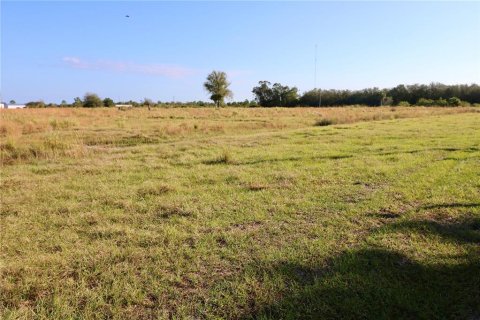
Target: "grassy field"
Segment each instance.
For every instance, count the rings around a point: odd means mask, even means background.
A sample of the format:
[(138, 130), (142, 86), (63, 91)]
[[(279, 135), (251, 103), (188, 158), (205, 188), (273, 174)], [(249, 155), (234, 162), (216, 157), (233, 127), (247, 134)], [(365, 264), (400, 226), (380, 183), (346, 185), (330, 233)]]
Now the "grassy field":
[(114, 109), (2, 110), (0, 124), (2, 165), (1, 182), (0, 319), (308, 319), (480, 319), (480, 111), (472, 108), (413, 108), (233, 109), (204, 109), (118, 110)]

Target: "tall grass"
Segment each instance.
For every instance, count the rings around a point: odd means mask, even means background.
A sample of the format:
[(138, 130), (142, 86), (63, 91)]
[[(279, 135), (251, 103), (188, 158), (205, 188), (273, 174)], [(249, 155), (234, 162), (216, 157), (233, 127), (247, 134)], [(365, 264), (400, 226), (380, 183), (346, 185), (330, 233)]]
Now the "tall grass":
[(49, 159), (61, 156), (79, 156), (86, 155), (89, 148), (109, 147), (132, 147), (142, 144), (152, 144), (179, 138), (195, 139), (217, 135), (239, 134), (254, 132), (295, 129), (318, 125), (344, 124), (362, 121), (398, 119), (457, 113), (476, 112), (476, 108), (388, 108), (345, 107), (339, 108), (228, 108), (221, 109), (201, 108), (170, 108), (149, 110), (145, 108), (130, 109), (122, 112), (112, 108), (88, 109), (44, 109), (0, 110), (0, 144), (1, 160), (3, 164), (40, 159)]

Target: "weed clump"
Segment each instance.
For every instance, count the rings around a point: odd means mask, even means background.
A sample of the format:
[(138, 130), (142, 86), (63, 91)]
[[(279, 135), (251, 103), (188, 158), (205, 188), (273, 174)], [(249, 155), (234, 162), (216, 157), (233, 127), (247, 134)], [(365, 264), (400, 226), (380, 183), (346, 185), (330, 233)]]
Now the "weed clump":
[(259, 191), (264, 190), (268, 188), (268, 185), (261, 183), (256, 182), (252, 182), (247, 185), (247, 189), (251, 191)]
[(207, 161), (203, 162), (206, 164), (211, 164), (209, 165), (218, 164), (234, 164), (235, 162), (230, 152), (226, 151), (224, 151), (220, 156), (214, 159)]
[(326, 118), (322, 118), (324, 119), (317, 120), (315, 123), (315, 126), (328, 126), (334, 124), (334, 121), (330, 119)]
[(155, 215), (161, 218), (170, 218), (175, 216), (182, 217), (188, 217), (193, 216), (193, 213), (187, 210), (180, 206), (176, 205), (161, 205), (156, 208), (155, 209)]
[(50, 121), (50, 125), (53, 130), (56, 130), (67, 129), (73, 126), (74, 124), (73, 122), (66, 120), (60, 120), (54, 119)]
[(137, 190), (137, 195), (142, 198), (149, 195), (156, 196), (158, 196), (169, 192), (173, 190), (170, 186), (162, 184), (158, 185), (151, 185), (142, 187)]

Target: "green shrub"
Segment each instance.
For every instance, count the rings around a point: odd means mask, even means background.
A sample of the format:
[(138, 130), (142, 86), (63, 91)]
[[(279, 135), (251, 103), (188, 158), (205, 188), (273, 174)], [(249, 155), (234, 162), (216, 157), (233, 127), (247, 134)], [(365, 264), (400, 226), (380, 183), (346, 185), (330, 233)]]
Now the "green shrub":
[(398, 106), (405, 107), (409, 107), (410, 105), (411, 104), (407, 101), (400, 101), (398, 104)]
[(456, 97), (452, 97), (448, 99), (448, 105), (451, 106), (460, 106), (462, 105), (462, 101), (458, 98)]
[(435, 101), (431, 99), (420, 98), (417, 102), (416, 105), (421, 106), (431, 106), (435, 104)]
[(44, 102), (42, 101), (31, 101), (33, 102), (28, 102), (26, 105), (27, 108), (45, 108), (46, 106)]
[(442, 98), (439, 99), (434, 101), (434, 105), (437, 106), (446, 106), (448, 105), (447, 100), (446, 100)]

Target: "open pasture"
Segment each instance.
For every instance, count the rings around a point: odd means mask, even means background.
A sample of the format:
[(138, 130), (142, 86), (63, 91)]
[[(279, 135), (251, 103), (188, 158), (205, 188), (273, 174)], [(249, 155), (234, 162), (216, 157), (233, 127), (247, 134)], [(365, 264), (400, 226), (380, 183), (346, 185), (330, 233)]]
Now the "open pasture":
[(0, 135), (1, 139), (0, 150), (2, 163), (11, 163), (42, 159), (54, 159), (60, 156), (76, 158), (91, 154), (102, 153), (115, 150), (115, 147), (128, 147), (165, 142), (192, 141), (199, 138), (218, 136), (237, 135), (265, 132), (271, 132), (310, 127), (315, 125), (344, 124), (363, 121), (396, 119), (446, 114), (476, 112), (478, 108), (374, 108), (356, 107), (350, 108), (230, 108), (223, 109), (203, 108), (155, 108), (150, 111), (145, 108), (119, 110), (115, 108), (89, 109), (82, 108), (7, 110), (0, 111)]
[(0, 117), (2, 167), (1, 178), (0, 318), (5, 319), (298, 319), (419, 318), (476, 319), (480, 317), (480, 112), (474, 108), (359, 108), (226, 109), (188, 108), (119, 110), (115, 109), (2, 110)]

